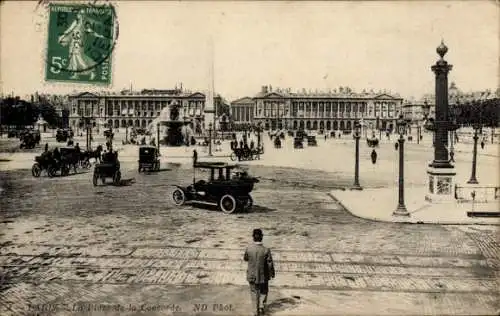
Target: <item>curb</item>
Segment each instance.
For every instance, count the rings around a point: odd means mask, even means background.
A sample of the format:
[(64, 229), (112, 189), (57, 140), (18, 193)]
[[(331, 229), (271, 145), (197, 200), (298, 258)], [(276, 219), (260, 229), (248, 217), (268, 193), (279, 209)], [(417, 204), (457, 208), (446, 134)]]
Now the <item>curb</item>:
[[(354, 217), (375, 222), (379, 222), (399, 224), (422, 225), (422, 224), (429, 225), (454, 225), (469, 226), (473, 225), (492, 226), (500, 226), (500, 221), (497, 223), (466, 223), (448, 222), (444, 223), (434, 222), (425, 222), (423, 221), (413, 222), (401, 220), (402, 221), (391, 221), (386, 219), (382, 219), (374, 217), (363, 217), (352, 212), (341, 202), (334, 196), (329, 192), (326, 194), (329, 196), (345, 210), (350, 213)], [(341, 190), (344, 191), (346, 190)]]

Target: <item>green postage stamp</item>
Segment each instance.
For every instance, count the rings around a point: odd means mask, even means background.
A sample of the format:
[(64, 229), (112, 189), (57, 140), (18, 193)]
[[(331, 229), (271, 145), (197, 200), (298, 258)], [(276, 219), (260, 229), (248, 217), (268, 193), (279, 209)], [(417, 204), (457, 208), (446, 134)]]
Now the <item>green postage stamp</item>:
[(79, 4), (57, 4), (51, 3), (49, 7), (48, 36), (45, 76), (46, 81), (68, 82), (109, 85), (111, 81), (112, 52), (118, 35), (118, 27), (114, 7), (110, 4), (103, 5)]

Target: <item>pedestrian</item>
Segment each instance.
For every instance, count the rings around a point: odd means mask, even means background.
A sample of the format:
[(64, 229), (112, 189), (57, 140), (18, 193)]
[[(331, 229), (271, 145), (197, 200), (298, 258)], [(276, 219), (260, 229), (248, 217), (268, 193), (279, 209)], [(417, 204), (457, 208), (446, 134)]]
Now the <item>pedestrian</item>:
[(48, 152), (48, 143), (46, 143), (45, 146), (45, 150), (43, 151)]
[(198, 155), (197, 151), (195, 150), (197, 149), (193, 150), (193, 167), (195, 167), (197, 163)]
[(371, 158), (372, 164), (375, 164), (377, 159), (377, 154), (374, 148), (371, 153)]
[(398, 150), (399, 146), (398, 142), (396, 142), (395, 145), (395, 150)]
[(485, 145), (484, 139), (482, 142), (481, 140), (481, 149), (484, 149)]
[(263, 315), (268, 295), (269, 281), (275, 277), (275, 273), (274, 266), (270, 249), (262, 245), (263, 233), (261, 229), (253, 229), (253, 244), (248, 246), (244, 254), (244, 261), (248, 262), (247, 275), (247, 280), (249, 283), (251, 294), (251, 299), (255, 313), (254, 316)]

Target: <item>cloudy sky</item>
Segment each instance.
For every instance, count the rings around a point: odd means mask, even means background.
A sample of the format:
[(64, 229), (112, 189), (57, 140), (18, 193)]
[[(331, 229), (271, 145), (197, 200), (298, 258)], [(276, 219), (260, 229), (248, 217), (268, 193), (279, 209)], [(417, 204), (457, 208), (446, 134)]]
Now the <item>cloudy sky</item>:
[[(439, 58), (435, 50), (442, 38), (449, 49), (446, 59), (454, 66), (449, 78), (462, 90), (496, 89), (498, 85), (499, 65), (499, 6), (493, 1), (476, 1), (310, 2), (188, 2), (132, 1), (116, 2), (119, 36), (113, 57), (113, 84), (110, 89), (117, 91), (132, 85), (134, 89), (150, 88), (169, 89), (182, 82), (187, 89), (205, 91), (209, 86), (209, 38), (214, 38), (215, 90), (230, 100), (257, 93), (262, 85), (296, 89), (332, 89), (347, 85), (357, 91), (386, 89), (406, 97), (432, 92), (434, 88), (434, 76), (429, 67)], [(55, 93), (69, 93), (73, 91), (96, 90), (91, 86), (44, 83), (44, 62), (46, 13), (36, 7), (36, 2), (20, 1), (8, 1), (0, 3), (0, 80), (2, 93), (27, 94), (36, 91)]]

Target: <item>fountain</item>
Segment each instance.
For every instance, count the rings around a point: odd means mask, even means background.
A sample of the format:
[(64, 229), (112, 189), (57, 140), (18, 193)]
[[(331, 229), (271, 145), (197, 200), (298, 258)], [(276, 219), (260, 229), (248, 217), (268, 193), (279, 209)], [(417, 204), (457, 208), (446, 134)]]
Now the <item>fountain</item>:
[[(177, 101), (173, 101), (159, 113), (161, 114), (149, 124), (148, 129), (154, 137), (160, 135), (159, 143), (169, 146), (181, 146), (188, 143), (193, 133), (189, 125), (190, 122), (182, 119), (184, 115), (182, 106)], [(158, 127), (159, 129), (159, 135), (158, 132)]]

